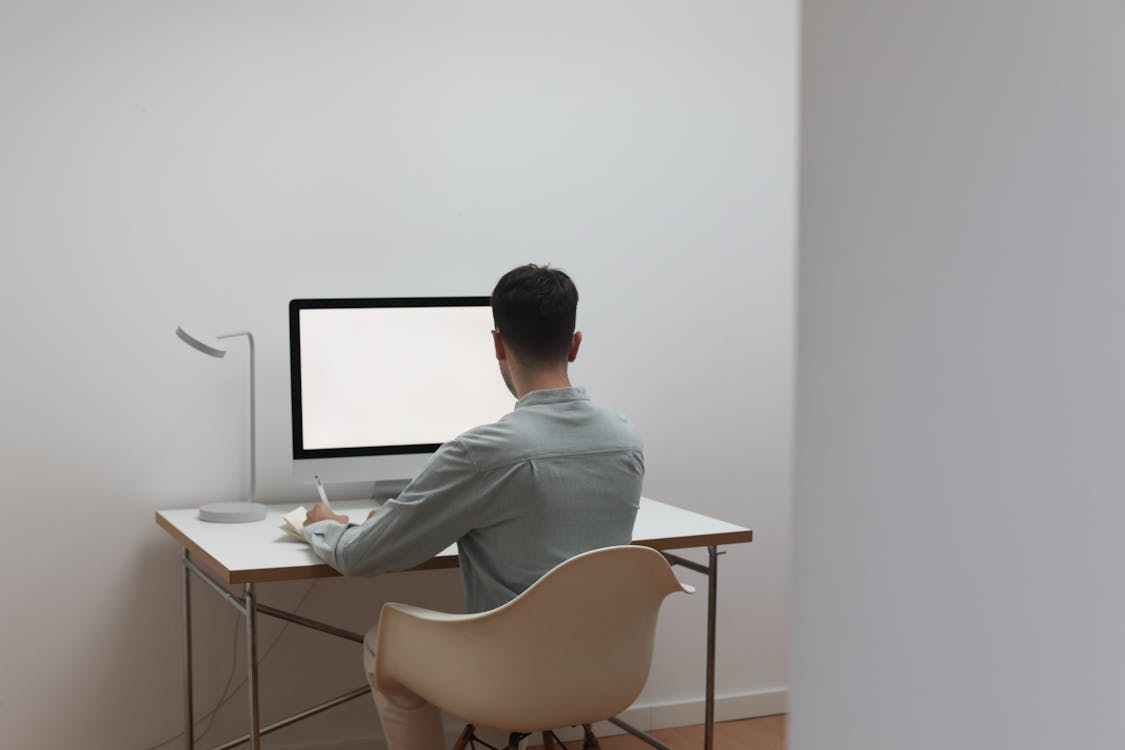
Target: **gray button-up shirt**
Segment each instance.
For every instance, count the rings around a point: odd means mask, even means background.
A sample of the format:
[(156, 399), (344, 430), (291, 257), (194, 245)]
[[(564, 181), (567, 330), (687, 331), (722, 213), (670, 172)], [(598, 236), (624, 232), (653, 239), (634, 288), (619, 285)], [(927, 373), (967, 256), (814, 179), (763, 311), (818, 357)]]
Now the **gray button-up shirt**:
[(303, 533), (320, 559), (346, 575), (371, 575), (410, 568), (426, 561), (456, 540), (468, 611), (481, 612), (500, 606), (515, 597), (555, 565), (583, 551), (630, 542), (641, 491), (644, 468), (642, 442), (636, 429), (622, 416), (594, 405), (581, 387), (531, 391), (517, 402), (514, 410), (495, 423), (474, 428), (442, 446), (412, 483), (366, 523), (344, 525), (330, 520), (307, 525)]

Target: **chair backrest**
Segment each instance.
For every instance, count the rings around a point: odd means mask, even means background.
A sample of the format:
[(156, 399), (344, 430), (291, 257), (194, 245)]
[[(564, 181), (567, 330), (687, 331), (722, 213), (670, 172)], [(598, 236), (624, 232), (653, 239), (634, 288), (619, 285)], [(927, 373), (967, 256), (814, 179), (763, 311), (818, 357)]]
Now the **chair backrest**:
[(658, 611), (665, 596), (678, 591), (692, 592), (693, 588), (680, 584), (663, 555), (649, 548), (630, 545), (593, 550), (562, 562), (509, 604), (479, 615), (450, 615), (397, 604), (386, 604), (382, 611), (376, 655), (376, 684), (384, 694), (415, 694), (467, 721), (512, 731), (527, 732), (599, 721), (618, 714), (635, 701), (649, 674)]

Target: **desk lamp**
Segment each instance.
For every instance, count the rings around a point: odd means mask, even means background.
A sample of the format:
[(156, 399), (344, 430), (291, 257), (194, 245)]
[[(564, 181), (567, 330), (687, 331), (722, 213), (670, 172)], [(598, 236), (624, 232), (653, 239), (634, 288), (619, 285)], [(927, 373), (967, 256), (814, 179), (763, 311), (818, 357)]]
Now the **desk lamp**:
[(200, 507), (199, 516), (201, 520), (226, 523), (237, 523), (263, 520), (267, 514), (267, 507), (255, 501), (256, 481), (255, 408), (255, 372), (254, 339), (249, 330), (214, 336), (202, 332), (194, 328), (181, 326), (176, 329), (176, 335), (193, 348), (205, 354), (218, 358), (225, 357), (227, 349), (221, 340), (245, 335), (249, 343), (250, 365), (250, 485), (248, 502), (225, 502), (211, 503)]

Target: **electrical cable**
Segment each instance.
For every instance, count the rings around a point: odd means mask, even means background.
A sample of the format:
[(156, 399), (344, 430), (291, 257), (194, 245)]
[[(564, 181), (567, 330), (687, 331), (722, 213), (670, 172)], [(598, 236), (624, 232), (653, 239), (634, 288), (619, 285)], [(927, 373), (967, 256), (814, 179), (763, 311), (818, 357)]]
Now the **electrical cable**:
[[(244, 629), (240, 627), (241, 616), (236, 614), (234, 622), (234, 634), (232, 646), (231, 668), (217, 703), (212, 709), (194, 720), (193, 727), (207, 720), (207, 725), (194, 739), (199, 741), (210, 732), (214, 725), (215, 717), (219, 710), (226, 705), (248, 680), (244, 679), (232, 688), (231, 684), (235, 675), (238, 659), (239, 633)], [(259, 665), (263, 664), (292, 623), (286, 622), (262, 654), (258, 661)], [(314, 580), (302, 595), (293, 609), (293, 613), (298, 613), (310, 594), (320, 581)], [(145, 750), (156, 750), (184, 736), (184, 731), (175, 734), (161, 742), (143, 749)]]

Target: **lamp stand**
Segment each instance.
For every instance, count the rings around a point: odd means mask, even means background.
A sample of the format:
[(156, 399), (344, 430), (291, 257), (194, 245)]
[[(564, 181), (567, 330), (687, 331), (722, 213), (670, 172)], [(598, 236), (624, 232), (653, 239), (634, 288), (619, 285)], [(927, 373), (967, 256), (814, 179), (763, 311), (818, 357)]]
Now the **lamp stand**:
[(218, 340), (246, 335), (249, 344), (250, 376), (250, 480), (248, 501), (239, 502), (222, 502), (206, 504), (199, 508), (199, 518), (204, 521), (224, 523), (241, 523), (265, 520), (268, 508), (263, 504), (256, 502), (256, 418), (255, 395), (255, 350), (254, 339), (250, 331), (242, 331), (217, 336)]

